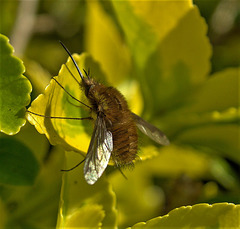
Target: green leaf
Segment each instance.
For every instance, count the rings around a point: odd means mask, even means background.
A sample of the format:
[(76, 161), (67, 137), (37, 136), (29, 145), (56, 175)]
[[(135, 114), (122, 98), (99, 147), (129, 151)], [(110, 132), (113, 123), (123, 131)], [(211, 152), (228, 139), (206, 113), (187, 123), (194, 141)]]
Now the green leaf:
[[(166, 201), (171, 200), (169, 204), (173, 207), (188, 203), (194, 199), (206, 188), (202, 185), (200, 180), (211, 180), (213, 184), (219, 183), (227, 189), (234, 189), (238, 187), (238, 179), (229, 165), (226, 161), (219, 157), (204, 153), (202, 149), (198, 150), (189, 146), (179, 146), (172, 144), (166, 147), (158, 148), (154, 146), (150, 146), (141, 147), (141, 151), (144, 151), (144, 155), (149, 155), (150, 159), (135, 164), (134, 170), (125, 169), (123, 171), (127, 178), (127, 180), (117, 171), (110, 174), (109, 179), (117, 196), (121, 201), (118, 202), (118, 211), (121, 218), (119, 218), (119, 225), (123, 227), (133, 224), (140, 220), (147, 220), (158, 214), (160, 210), (164, 211)], [(211, 197), (216, 196), (218, 191), (210, 190), (215, 193)], [(168, 192), (172, 188), (175, 193)], [(173, 187), (175, 183), (177, 187)], [(141, 152), (139, 156), (141, 157)]]
[[(106, 180), (104, 176), (99, 179), (94, 185), (88, 185), (85, 180), (83, 174), (83, 165), (81, 165), (76, 168), (70, 172), (65, 172), (63, 176), (63, 182), (61, 196), (61, 203), (59, 211), (58, 223), (57, 227), (88, 227), (92, 226), (106, 228), (104, 227), (115, 228), (116, 226), (116, 211), (115, 206), (116, 198), (111, 186)], [(66, 168), (70, 168), (74, 166), (77, 162), (82, 161), (80, 160), (84, 159), (74, 152), (66, 152)]]
[(197, 146), (201, 146), (210, 148), (216, 150), (217, 153), (223, 157), (231, 159), (239, 164), (240, 164), (240, 157), (239, 138), (240, 128), (238, 124), (231, 124), (214, 125), (202, 126), (187, 130), (175, 139), (179, 142), (191, 145)]
[(167, 215), (149, 220), (150, 221), (135, 224), (132, 228), (179, 228), (177, 229), (183, 228), (187, 229), (188, 228), (199, 228), (203, 229), (212, 228), (239, 228), (240, 224), (240, 205), (237, 205), (225, 203), (218, 203), (213, 205), (205, 204), (199, 204), (192, 206), (181, 207), (173, 210)]
[[(59, 203), (60, 191), (62, 180), (62, 175), (60, 171), (63, 167), (64, 154), (63, 150), (59, 147), (53, 147), (51, 151), (49, 152), (49, 156), (45, 163), (41, 163), (41, 170), (35, 181), (33, 186), (23, 186), (1, 185), (0, 188), (0, 192), (1, 200), (3, 200), (6, 211), (5, 212), (6, 214), (4, 219), (4, 214), (1, 215), (1, 220), (6, 222), (5, 227), (12, 228), (52, 228), (56, 226), (56, 222), (57, 218)], [(39, 144), (36, 146), (39, 147)]]
[(133, 1), (119, 1), (113, 1), (113, 5), (127, 40), (130, 49), (137, 67), (137, 78), (139, 79), (144, 97), (144, 104), (147, 112), (154, 114), (157, 116), (167, 109), (175, 109), (181, 105), (186, 98), (188, 92), (194, 90), (194, 86), (198, 85), (204, 81), (210, 69), (210, 65), (211, 47), (208, 38), (206, 37), (207, 25), (203, 20), (197, 8), (192, 6), (190, 1), (173, 2), (161, 1), (157, 2), (153, 1), (146, 1), (138, 4)]
[(85, 29), (86, 30), (85, 37), (85, 43), (87, 52), (97, 61), (98, 61), (102, 68), (110, 85), (117, 87), (126, 98), (128, 102), (129, 106), (134, 113), (139, 114), (142, 112), (142, 106), (143, 108), (141, 93), (138, 81), (133, 79), (133, 75), (131, 71), (131, 65), (130, 52), (128, 46), (124, 43), (120, 32), (113, 19), (109, 15), (105, 13), (103, 8), (98, 1), (92, 1), (88, 2), (87, 13), (87, 21)]
[(0, 138), (1, 151), (0, 154), (0, 183), (4, 184), (19, 185), (32, 185), (34, 182), (39, 170), (38, 162), (30, 150), (24, 145), (20, 142), (12, 138), (11, 139), (7, 138)]
[(240, 68), (229, 68), (211, 75), (209, 79), (198, 89), (191, 100), (190, 106), (187, 107), (188, 112), (201, 112), (216, 111), (223, 112), (231, 108), (235, 107), (235, 108), (239, 107), (239, 101), (240, 97), (239, 90)]
[(112, 1), (113, 6), (117, 16), (120, 24), (126, 36), (126, 39), (128, 43), (129, 49), (131, 50), (131, 54), (134, 56), (134, 60), (138, 67), (143, 67), (149, 55), (155, 50), (157, 43), (157, 38), (151, 30), (145, 21), (140, 18), (135, 14), (134, 15), (133, 9), (128, 1)]
[[(168, 127), (167, 127), (170, 131), (175, 133), (188, 128), (198, 127), (202, 125), (218, 123), (218, 124), (231, 123), (236, 123), (239, 118), (239, 98), (238, 86), (240, 78), (239, 73), (239, 69), (227, 69), (221, 72), (217, 73), (212, 76), (194, 92), (189, 94), (189, 97), (184, 106), (176, 111), (168, 114), (164, 117), (161, 118), (162, 122), (167, 123)], [(172, 120), (175, 120), (173, 125)]]
[(77, 209), (75, 209), (73, 213), (72, 213), (65, 218), (67, 218), (64, 224), (63, 225), (68, 228), (72, 227), (85, 228), (99, 228), (102, 224), (103, 218), (105, 217), (105, 213), (101, 205), (91, 204), (83, 206), (81, 208)]
[(98, 1), (89, 1), (87, 5), (87, 21), (85, 29), (86, 30), (85, 37), (85, 44), (87, 52), (96, 60), (99, 62), (103, 70), (106, 74), (108, 81), (111, 85), (116, 85), (125, 80), (129, 73), (130, 67), (130, 54), (128, 48), (122, 40), (120, 32), (109, 15), (105, 13), (103, 9)]
[(1, 108), (0, 117), (0, 131), (9, 135), (15, 134), (19, 132), (20, 128), (26, 123), (25, 117), (25, 106), (29, 104), (30, 100), (30, 93), (32, 89), (30, 83), (22, 74), (24, 71), (24, 67), (21, 60), (12, 55), (13, 51), (12, 46), (8, 42), (8, 38), (0, 34), (0, 46), (1, 50), (0, 61), (1, 65), (0, 76), (0, 92), (1, 90), (0, 99), (0, 110)]
[[(134, 14), (135, 14), (143, 20), (151, 27), (155, 34), (157, 34), (158, 40), (160, 41), (175, 27), (178, 22), (186, 13), (193, 5), (191, 0), (181, 1), (176, 2), (162, 1), (134, 1), (130, 0), (129, 2), (131, 5), (133, 9)], [(161, 14), (159, 13), (161, 10)]]
[(3, 202), (1, 198), (0, 201), (0, 216), (1, 214), (0, 228), (4, 228), (6, 223), (7, 213)]
[(183, 105), (191, 92), (195, 90), (197, 86), (198, 86), (206, 80), (208, 72), (210, 71), (210, 65), (211, 47), (207, 37), (206, 36), (207, 26), (196, 7), (191, 7), (186, 13), (178, 22), (174, 28), (170, 31), (158, 45), (154, 53), (149, 58), (145, 67), (142, 77), (148, 76), (147, 80), (142, 87), (148, 87), (148, 90), (152, 93), (144, 100), (153, 104), (151, 106), (147, 102), (147, 109), (152, 109), (152, 113), (156, 116), (168, 110), (174, 110)]
[(190, 95), (184, 107), (161, 118), (161, 122), (166, 123), (169, 133), (177, 142), (197, 146), (201, 146), (211, 148), (223, 156), (236, 160), (240, 164), (240, 159), (239, 155), (240, 150), (238, 142), (239, 142), (239, 134), (240, 128), (238, 124), (240, 119), (239, 104), (239, 97), (238, 86), (240, 78), (239, 77), (239, 69), (227, 69), (222, 72), (216, 73), (209, 78), (196, 92)]

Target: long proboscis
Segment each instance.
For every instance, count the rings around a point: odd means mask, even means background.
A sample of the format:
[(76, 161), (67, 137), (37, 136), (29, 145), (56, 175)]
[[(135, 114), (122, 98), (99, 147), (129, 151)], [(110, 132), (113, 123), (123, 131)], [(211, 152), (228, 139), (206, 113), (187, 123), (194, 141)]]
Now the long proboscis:
[(62, 46), (68, 54), (72, 60), (80, 76), (83, 81), (84, 77), (77, 64), (72, 55), (65, 45), (60, 41), (59, 41)]

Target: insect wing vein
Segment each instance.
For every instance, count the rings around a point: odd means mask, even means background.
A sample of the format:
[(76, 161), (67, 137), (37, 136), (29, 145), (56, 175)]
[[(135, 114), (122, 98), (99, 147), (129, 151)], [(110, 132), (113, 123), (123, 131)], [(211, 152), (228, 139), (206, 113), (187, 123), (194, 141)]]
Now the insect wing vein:
[(107, 130), (106, 126), (105, 121), (102, 117), (98, 116), (95, 125), (91, 140), (89, 147), (88, 152), (86, 156), (84, 167), (84, 176), (88, 184), (93, 184), (99, 179), (106, 168), (108, 164), (111, 154), (113, 150), (113, 141), (112, 134), (111, 132)]
[(132, 115), (134, 119), (139, 130), (153, 140), (159, 144), (164, 145), (169, 145), (170, 143), (168, 139), (164, 133), (156, 127), (146, 121), (137, 115), (133, 113), (132, 114)]

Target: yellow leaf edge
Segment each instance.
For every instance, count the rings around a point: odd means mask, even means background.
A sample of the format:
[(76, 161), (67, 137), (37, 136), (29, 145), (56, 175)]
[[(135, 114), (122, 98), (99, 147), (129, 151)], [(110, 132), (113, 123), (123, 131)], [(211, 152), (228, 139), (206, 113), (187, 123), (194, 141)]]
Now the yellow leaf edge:
[[(166, 220), (167, 221), (169, 222), (169, 226), (173, 227), (174, 217), (176, 221), (176, 216), (178, 217), (177, 221), (178, 220), (182, 222), (186, 214), (184, 210), (188, 212), (201, 209), (201, 213), (202, 212), (206, 210), (228, 207), (228, 210), (235, 210), (239, 211), (239, 218), (232, 222), (230, 223), (237, 223), (233, 225), (235, 226), (239, 226), (240, 228), (240, 204), (236, 204), (230, 203), (224, 202), (226, 203), (213, 203), (215, 204), (202, 203), (191, 206), (184, 206), (177, 208), (176, 208), (171, 211), (166, 215), (157, 217), (152, 219), (145, 222), (140, 222), (127, 229), (134, 228), (132, 229), (139, 228), (144, 228), (142, 227), (148, 228), (159, 226), (164, 222), (164, 226), (167, 226)], [(202, 220), (200, 215), (197, 216)], [(181, 214), (181, 217), (179, 217), (179, 214)], [(188, 225), (189, 225), (190, 228), (190, 222)], [(182, 210), (182, 215), (181, 213)]]

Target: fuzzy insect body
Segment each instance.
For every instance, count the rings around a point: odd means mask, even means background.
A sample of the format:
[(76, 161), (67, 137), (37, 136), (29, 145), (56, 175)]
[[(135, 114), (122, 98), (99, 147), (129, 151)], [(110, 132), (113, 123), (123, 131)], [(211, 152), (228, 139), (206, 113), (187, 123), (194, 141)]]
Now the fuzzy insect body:
[(106, 124), (107, 131), (112, 132), (113, 144), (112, 158), (116, 166), (122, 166), (132, 164), (134, 159), (136, 158), (138, 147), (138, 140), (137, 127), (131, 112), (129, 109), (127, 102), (122, 94), (118, 90), (113, 87), (107, 87), (91, 79), (84, 78), (82, 83), (82, 87), (85, 88), (85, 94), (89, 101), (94, 112), (103, 119)]
[[(72, 77), (77, 81), (89, 102), (89, 106), (73, 96), (58, 82), (56, 78), (53, 78), (56, 82), (69, 96), (83, 105), (88, 109), (92, 116), (96, 116), (94, 127), (86, 158), (71, 169), (62, 171), (70, 171), (79, 165), (84, 161), (84, 177), (88, 184), (94, 184), (101, 176), (105, 170), (111, 157), (117, 167), (128, 165), (133, 163), (137, 156), (138, 146), (138, 136), (137, 129), (159, 144), (164, 145), (168, 145), (169, 141), (165, 134), (160, 130), (137, 115), (131, 112), (123, 95), (118, 90), (113, 87), (108, 87), (96, 81), (86, 73), (86, 77), (84, 77), (73, 57), (64, 44), (60, 42), (63, 47), (69, 55), (73, 62), (81, 78), (81, 82), (80, 83), (70, 71)], [(41, 115), (28, 110), (29, 114), (37, 115), (41, 117), (58, 119), (87, 120), (93, 119), (93, 117), (80, 118), (60, 117), (54, 117)]]

